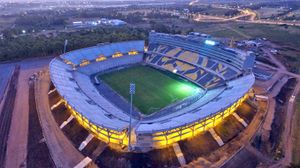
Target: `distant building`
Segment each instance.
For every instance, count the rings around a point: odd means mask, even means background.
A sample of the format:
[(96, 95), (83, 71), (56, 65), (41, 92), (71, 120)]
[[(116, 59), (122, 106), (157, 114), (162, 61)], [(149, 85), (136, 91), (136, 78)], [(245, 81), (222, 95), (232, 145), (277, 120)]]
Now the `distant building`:
[(174, 11), (172, 14), (172, 16), (180, 16), (180, 13), (178, 11)]
[(98, 22), (96, 21), (88, 21), (84, 23), (86, 23), (86, 25), (94, 26), (97, 26), (98, 24)]
[(277, 54), (278, 52), (278, 50), (274, 49), (273, 48), (270, 52), (273, 54)]
[(197, 36), (205, 38), (210, 38), (212, 37), (208, 34), (201, 33), (197, 32), (190, 32), (189, 35)]
[(74, 27), (83, 26), (83, 22), (81, 21), (76, 21), (72, 23), (74, 24), (73, 25)]
[(244, 40), (239, 42), (238, 41), (237, 46), (241, 46), (254, 47), (261, 47), (262, 45), (262, 43), (258, 41), (254, 40)]
[(100, 18), (102, 19), (98, 20), (98, 23), (101, 24), (108, 25), (109, 24), (109, 20), (105, 18)]
[(260, 47), (262, 44), (259, 42), (252, 40), (248, 40), (250, 41), (245, 41), (245, 44), (248, 46)]
[(112, 19), (114, 20), (109, 20), (109, 23), (114, 26), (126, 25), (127, 23), (124, 21), (117, 19)]
[(100, 20), (96, 20), (82, 21), (75, 21), (72, 23), (72, 27), (77, 28), (86, 28), (99, 26), (104, 25), (119, 26), (128, 24), (126, 22), (118, 19), (113, 19), (101, 18)]
[(184, 14), (185, 13), (189, 13), (190, 12), (189, 9), (185, 8), (186, 9), (183, 9)]

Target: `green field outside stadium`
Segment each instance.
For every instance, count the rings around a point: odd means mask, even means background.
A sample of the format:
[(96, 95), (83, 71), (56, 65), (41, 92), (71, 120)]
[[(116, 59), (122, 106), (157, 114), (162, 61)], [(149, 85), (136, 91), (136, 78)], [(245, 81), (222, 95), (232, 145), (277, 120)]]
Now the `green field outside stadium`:
[(159, 110), (179, 100), (181, 100), (192, 95), (201, 91), (201, 89), (196, 85), (190, 82), (184, 80), (175, 74), (155, 69), (148, 66), (137, 65), (128, 68), (113, 72), (100, 75), (97, 77), (105, 82), (120, 95), (129, 101), (130, 99), (129, 90), (129, 86), (130, 82), (134, 82), (136, 85), (136, 93), (134, 97), (133, 103), (135, 107), (139, 109), (140, 112), (147, 115)]

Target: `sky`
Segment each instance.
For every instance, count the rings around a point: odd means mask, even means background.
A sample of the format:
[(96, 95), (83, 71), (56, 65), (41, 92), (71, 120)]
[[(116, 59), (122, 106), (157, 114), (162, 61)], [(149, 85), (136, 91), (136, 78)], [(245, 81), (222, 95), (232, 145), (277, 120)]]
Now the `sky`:
[[(66, 1), (64, 0), (0, 0), (0, 4), (2, 2), (55, 2)], [(269, 1), (288, 1), (286, 0), (236, 0), (234, 1), (250, 2)], [(82, 1), (97, 1), (99, 2), (104, 1), (108, 2), (106, 1), (121, 1), (119, 0), (81, 0)], [(212, 0), (210, 1), (223, 1), (223, 2), (227, 0)], [(137, 1), (147, 1), (145, 0), (134, 0)], [(132, 0), (124, 0), (127, 1), (134, 1)], [(300, 0), (292, 0), (295, 1), (300, 1)], [(228, 0), (228, 1), (232, 1), (234, 0)], [(161, 0), (164, 1), (168, 1), (166, 0)], [(73, 0), (69, 0), (67, 1), (71, 1)], [(78, 2), (79, 0), (75, 0)], [(200, 1), (202, 0), (198, 0)]]
[[(66, 0), (0, 0), (0, 2), (55, 2), (64, 1)], [(81, 0), (82, 1), (99, 1), (97, 2), (106, 1), (122, 1), (120, 0)], [(136, 1), (147, 1), (145, 0), (135, 0)], [(124, 0), (127, 1), (131, 1), (129, 0)], [(67, 1), (71, 1), (73, 0), (69, 0)], [(80, 1), (80, 0), (76, 0), (76, 1)], [(132, 0), (130, 0), (132, 1), (134, 1)]]

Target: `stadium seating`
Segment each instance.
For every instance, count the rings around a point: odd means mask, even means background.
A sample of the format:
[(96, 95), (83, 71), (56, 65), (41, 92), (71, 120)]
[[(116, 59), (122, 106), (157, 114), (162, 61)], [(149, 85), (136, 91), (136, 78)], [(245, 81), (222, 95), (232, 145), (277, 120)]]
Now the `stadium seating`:
[[(241, 70), (243, 69), (243, 65), (245, 60), (243, 53), (226, 47), (218, 47), (205, 45), (203, 41), (199, 40), (190, 39), (184, 36), (177, 35), (173, 36), (161, 33), (150, 33), (150, 40), (148, 52), (151, 53), (159, 53), (171, 57), (175, 57), (187, 62), (197, 64), (207, 68), (211, 68), (216, 63), (218, 63), (218, 67), (221, 66), (230, 67), (230, 73), (227, 74), (226, 79), (228, 80), (233, 78), (241, 74)], [(159, 46), (163, 46), (164, 50), (168, 51), (167, 53), (161, 52), (154, 48), (162, 48)]]
[[(105, 106), (101, 106), (101, 108), (93, 101), (87, 101), (91, 99), (87, 95), (95, 97), (99, 97), (100, 95), (96, 93), (92, 90), (85, 90), (85, 92), (81, 89), (86, 88), (92, 89), (94, 86), (90, 88), (88, 87), (80, 87), (77, 82), (74, 78), (70, 67), (57, 59), (55, 59), (50, 63), (51, 73), (51, 78), (54, 84), (59, 91), (60, 95), (66, 100), (68, 104), (74, 105), (74, 109), (84, 112), (86, 117), (91, 118), (91, 122), (97, 123), (101, 125), (106, 124), (110, 125), (117, 130), (124, 129), (127, 125), (126, 118), (108, 118), (105, 114), (109, 113), (113, 107), (113, 105), (105, 105), (108, 103), (103, 103), (106, 100), (97, 99)], [(78, 82), (86, 81), (83, 86), (88, 84), (89, 78), (88, 76), (77, 74), (84, 78)], [(118, 124), (112, 124), (116, 121), (113, 120), (118, 120)], [(114, 111), (118, 111), (116, 108)]]
[(65, 54), (60, 57), (63, 59), (69, 61), (73, 64), (75, 65), (79, 65), (83, 62), (81, 61), (84, 60), (93, 61), (97, 59), (99, 55), (104, 55), (102, 56), (110, 57), (117, 52), (119, 52), (123, 54), (123, 55), (127, 55), (127, 53), (133, 50), (140, 52), (138, 53), (143, 53), (144, 51), (144, 41), (131, 41), (129, 42), (125, 42), (113, 43), (108, 43), (102, 44), (97, 46), (73, 51)]
[[(223, 87), (217, 88), (212, 90), (208, 90), (206, 94), (199, 100), (193, 104), (184, 109), (177, 111), (161, 117), (143, 121), (140, 123), (136, 129), (137, 134), (141, 136), (145, 134), (153, 133), (155, 129), (157, 134), (154, 134), (154, 139), (158, 140), (152, 143), (160, 145), (163, 143), (168, 144), (169, 142), (178, 141), (178, 139), (184, 139), (181, 137), (173, 136), (172, 132), (176, 135), (181, 131), (177, 128), (181, 127), (185, 131), (191, 133), (195, 128), (200, 130), (205, 130), (214, 126), (213, 119), (208, 119), (204, 122), (197, 124), (197, 118), (201, 118), (202, 122), (205, 117), (215, 115), (213, 118), (217, 117), (220, 118), (224, 115), (228, 115), (233, 112), (238, 106), (245, 98), (244, 94), (248, 89), (254, 82), (253, 75), (249, 75), (232, 81), (229, 81), (227, 89)], [(168, 141), (164, 141), (166, 137), (168, 137)], [(189, 127), (188, 123), (193, 123)], [(146, 143), (147, 139), (142, 142)], [(214, 113), (214, 111), (218, 111), (218, 113)], [(184, 121), (184, 127), (183, 123), (179, 121)], [(163, 128), (168, 128), (167, 131)], [(237, 102), (232, 104), (231, 102)]]
[[(226, 80), (228, 80), (235, 77), (239, 74), (239, 71), (235, 69), (229, 68), (229, 66), (225, 65), (225, 63), (218, 62), (214, 60), (211, 58), (204, 56), (200, 56), (200, 54), (193, 52), (184, 50), (178, 47), (172, 48), (165, 45), (161, 45), (155, 44), (154, 45), (150, 44), (152, 50), (147, 50), (150, 55), (154, 53), (158, 54), (161, 56), (173, 57), (174, 58), (188, 63), (195, 64), (206, 69), (209, 69), (215, 72)], [(155, 64), (158, 59), (159, 61), (159, 57), (156, 57), (152, 56), (153, 61), (150, 63)], [(159, 67), (160, 66), (164, 64), (164, 62), (162, 62), (168, 58), (165, 58), (158, 62)], [(163, 52), (159, 52), (162, 48)], [(155, 46), (159, 48), (159, 49), (156, 49)], [(167, 51), (168, 52), (164, 52), (166, 49)], [(229, 71), (229, 73), (225, 72)]]
[(176, 57), (177, 55), (177, 54), (181, 53), (182, 49), (177, 47), (176, 48), (168, 50), (165, 54), (168, 56), (173, 57), (173, 56)]
[[(159, 112), (149, 116), (142, 116), (142, 120), (134, 117), (132, 130), (136, 137), (135, 147), (157, 148), (161, 148), (176, 142), (190, 137), (215, 125), (215, 120), (220, 120), (234, 112), (237, 107), (246, 99), (254, 83), (255, 79), (251, 71), (245, 72), (245, 54), (223, 46), (210, 46), (204, 44), (203, 38), (188, 38), (188, 36), (176, 35), (170, 35), (159, 33), (150, 33), (149, 40), (149, 44), (145, 54), (144, 51), (144, 41), (132, 41), (126, 42), (101, 44), (97, 46), (73, 51), (62, 55), (52, 60), (49, 66), (51, 80), (57, 91), (68, 109), (81, 125), (88, 129), (97, 138), (109, 144), (121, 145), (122, 147), (128, 145), (129, 116), (125, 110), (119, 107), (102, 94), (104, 91), (96, 87), (92, 82), (94, 74), (122, 68), (132, 64), (141, 63), (150, 65), (156, 68), (170, 71), (201, 86), (201, 95), (196, 95), (198, 99), (186, 99), (181, 102), (177, 102)], [(103, 86), (100, 81), (98, 86)]]
[(108, 59), (104, 61), (100, 62), (96, 62), (92, 63), (88, 66), (86, 66), (78, 68), (78, 71), (83, 73), (87, 75), (91, 75), (95, 73), (103, 71), (109, 69), (121, 66), (125, 66), (125, 65), (138, 63), (143, 61), (143, 55), (141, 54), (133, 56), (125, 56), (115, 59)]
[(139, 63), (144, 60), (142, 54), (134, 55), (134, 56), (129, 55), (116, 58), (110, 58), (107, 60), (99, 62), (93, 62), (87, 66), (79, 67), (75, 69), (70, 65), (66, 64), (61, 57), (56, 58), (52, 60), (49, 67), (50, 69), (50, 75), (54, 85), (74, 116), (81, 122), (83, 126), (88, 127), (88, 129), (95, 133), (97, 137), (107, 143), (111, 142), (119, 144), (123, 144), (126, 133), (125, 132), (128, 127), (129, 116), (101, 95), (97, 90), (91, 81), (90, 76), (95, 73), (119, 66), (125, 66), (131, 64)]
[[(191, 64), (187, 61), (171, 57), (162, 56), (160, 55), (153, 54), (146, 57), (145, 61), (149, 64), (157, 66), (170, 71), (172, 72), (176, 72), (177, 74), (182, 75), (187, 78), (197, 83), (204, 88), (209, 89), (220, 86), (226, 83), (224, 81), (221, 77), (216, 76), (218, 72), (216, 70), (216, 74), (214, 74), (206, 70), (201, 66), (197, 64)], [(208, 80), (205, 76), (209, 75), (209, 76), (212, 81)], [(204, 79), (199, 82), (196, 82), (203, 77)], [(215, 69), (218, 70), (218, 67)], [(199, 60), (195, 60), (196, 62)]]

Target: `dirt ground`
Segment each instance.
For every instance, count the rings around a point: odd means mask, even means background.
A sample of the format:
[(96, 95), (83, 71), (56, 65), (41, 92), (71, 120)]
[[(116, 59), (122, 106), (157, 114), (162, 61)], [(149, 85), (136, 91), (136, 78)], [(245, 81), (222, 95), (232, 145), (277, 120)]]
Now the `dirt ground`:
[(40, 70), (49, 64), (51, 58), (42, 58), (38, 59), (28, 59), (11, 63), (8, 64), (12, 66), (20, 65), (20, 74), (18, 80), (17, 91), (16, 95), (14, 108), (13, 108), (11, 125), (9, 133), (9, 136), (7, 144), (6, 159), (6, 163), (5, 167), (19, 167), (26, 164), (27, 148), (27, 144), (29, 113), (29, 103), (28, 99), (29, 95), (29, 89), (28, 80), (31, 75), (36, 72)]
[(192, 161), (197, 159), (199, 157), (203, 157), (208, 155), (212, 152), (219, 148), (219, 146), (215, 140), (213, 138), (209, 132), (205, 132), (205, 133), (197, 135), (197, 136), (190, 139), (187, 139), (179, 142), (179, 144), (186, 160), (188, 164), (189, 163), (192, 162)]
[(233, 157), (231, 162), (229, 162), (223, 166), (221, 167), (224, 168), (255, 168), (259, 163), (259, 159), (253, 154), (245, 149), (243, 149), (240, 151)]
[(229, 142), (231, 140), (239, 134), (244, 128), (243, 125), (233, 116), (231, 115), (226, 118), (219, 124), (213, 129), (216, 131), (216, 132), (220, 137), (223, 141), (225, 143)]
[(55, 167), (55, 165), (50, 155), (49, 150), (45, 141), (42, 130), (39, 120), (38, 115), (36, 108), (35, 98), (34, 91), (34, 87), (33, 83), (31, 83), (29, 89), (29, 123), (28, 134), (27, 155), (27, 167), (34, 168), (39, 168), (43, 167), (44, 168), (48, 168)]

